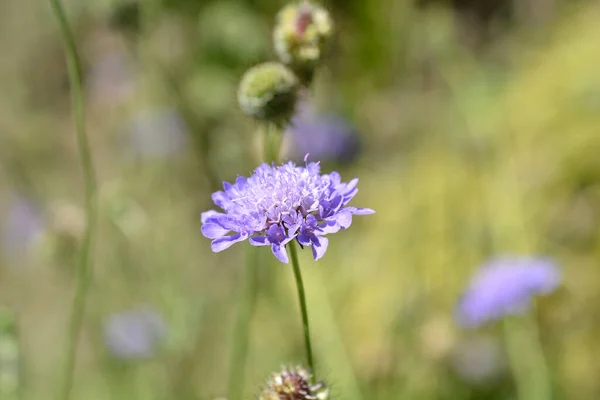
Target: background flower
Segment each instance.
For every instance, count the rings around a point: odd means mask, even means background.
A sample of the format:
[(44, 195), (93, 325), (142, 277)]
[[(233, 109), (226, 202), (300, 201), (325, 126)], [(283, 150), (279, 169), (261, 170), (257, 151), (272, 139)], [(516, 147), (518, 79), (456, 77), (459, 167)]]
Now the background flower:
[(145, 359), (153, 357), (156, 353), (161, 341), (165, 339), (167, 329), (163, 317), (151, 310), (146, 308), (140, 308), (119, 312), (109, 317), (105, 323), (103, 334), (105, 344), (110, 354), (117, 358), (127, 360), (136, 360)]
[(318, 114), (311, 105), (301, 103), (286, 132), (288, 152), (291, 160), (300, 161), (307, 154), (316, 159), (344, 164), (353, 162), (360, 152), (361, 144), (358, 134), (355, 128), (342, 118), (333, 114)]
[(553, 291), (560, 283), (560, 275), (557, 267), (550, 259), (544, 258), (522, 257), (506, 257), (492, 260), (483, 265), (473, 278), (469, 286), (459, 302), (458, 307), (458, 320), (465, 327), (475, 327), (492, 320), (500, 319), (509, 315), (517, 315), (525, 312), (530, 306), (532, 298), (537, 295), (547, 294)]

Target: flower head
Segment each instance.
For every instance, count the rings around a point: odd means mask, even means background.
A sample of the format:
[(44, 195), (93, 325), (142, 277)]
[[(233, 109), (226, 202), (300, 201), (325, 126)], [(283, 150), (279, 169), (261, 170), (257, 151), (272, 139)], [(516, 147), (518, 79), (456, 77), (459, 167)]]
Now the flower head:
[(273, 33), (275, 51), (282, 62), (289, 65), (302, 76), (306, 74), (309, 76), (322, 58), (328, 40), (331, 36), (333, 31), (333, 23), (328, 12), (320, 6), (307, 1), (290, 3), (280, 11), (276, 18), (276, 23)]
[(560, 284), (560, 275), (557, 267), (551, 260), (544, 258), (520, 257), (494, 259), (487, 262), (475, 276), (458, 304), (458, 320), (463, 326), (475, 327), (489, 321), (500, 319), (506, 316), (522, 314), (528, 309), (534, 296), (547, 294), (553, 291)]
[(159, 344), (164, 338), (166, 334), (166, 327), (162, 317), (149, 309), (134, 309), (125, 311), (112, 315), (106, 322), (104, 326), (104, 341), (110, 353), (117, 358), (127, 360), (133, 360), (146, 359), (152, 357), (155, 353)]
[(301, 159), (307, 153), (323, 161), (328, 160), (343, 163), (350, 163), (356, 158), (360, 149), (360, 141), (354, 127), (341, 118), (335, 115), (319, 115), (310, 105), (303, 105), (294, 116), (287, 130), (291, 141), (291, 158), (295, 160)]
[(323, 382), (312, 383), (312, 376), (309, 371), (301, 367), (291, 368), (284, 367), (281, 372), (274, 373), (268, 382), (266, 387), (260, 395), (259, 400), (326, 400), (330, 397), (328, 389)]
[(243, 76), (238, 89), (238, 100), (241, 110), (248, 115), (261, 120), (266, 120), (278, 123), (287, 122), (294, 112), (298, 94), (298, 87), (299, 83), (295, 74), (288, 68), (282, 64), (274, 62), (265, 62), (249, 69)]
[(212, 251), (219, 252), (226, 249), (234, 243), (249, 239), (251, 246), (270, 246), (274, 255), (283, 263), (289, 263), (285, 245), (295, 239), (303, 246), (310, 246), (315, 260), (321, 258), (327, 250), (328, 240), (324, 235), (348, 228), (352, 222), (352, 215), (363, 215), (375, 213), (372, 209), (346, 206), (356, 194), (358, 179), (354, 179), (347, 183), (342, 182), (339, 173), (321, 174), (319, 164), (312, 162), (302, 166), (296, 166), (292, 161), (279, 166), (263, 164), (259, 166), (249, 178), (239, 176), (233, 185), (224, 181), (224, 190), (216, 192), (211, 196), (216, 205), (223, 209), (224, 213), (211, 210), (203, 213), (201, 217), (202, 225), (201, 231), (205, 237), (212, 239)]

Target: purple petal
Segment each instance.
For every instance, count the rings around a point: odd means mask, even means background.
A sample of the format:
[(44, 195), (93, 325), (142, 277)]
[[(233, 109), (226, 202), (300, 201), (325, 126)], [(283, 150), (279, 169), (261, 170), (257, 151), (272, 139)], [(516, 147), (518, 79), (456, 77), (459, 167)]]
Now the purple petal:
[(233, 235), (220, 238), (216, 239), (211, 242), (211, 248), (213, 252), (219, 252), (224, 250), (228, 248), (235, 243), (245, 240), (247, 237), (247, 235), (238, 233)]
[(330, 200), (329, 208), (333, 210), (333, 211), (337, 211), (341, 208), (342, 204), (342, 196), (338, 195), (336, 196)]
[(310, 214), (306, 216), (306, 225), (311, 228), (316, 228), (318, 220), (317, 219), (314, 215)]
[(323, 257), (328, 247), (328, 239), (324, 237), (319, 237), (318, 239), (318, 243), (313, 241), (312, 250), (314, 260), (317, 260)]
[(266, 236), (256, 236), (254, 237), (250, 237), (249, 242), (251, 245), (256, 246), (265, 246), (271, 244)]
[(201, 231), (204, 236), (211, 239), (221, 238), (231, 231), (226, 229), (215, 223), (209, 223), (204, 223), (201, 227)]
[(243, 189), (245, 187), (247, 180), (246, 178), (242, 176), (238, 176), (236, 179), (235, 185), (239, 187), (239, 189)]
[(227, 205), (231, 203), (231, 201), (224, 192), (220, 191), (218, 191), (213, 193), (211, 197), (214, 203), (219, 207), (223, 209), (224, 209), (228, 206)]
[(296, 235), (298, 231), (301, 226), (301, 223), (295, 223), (295, 224), (288, 226), (288, 236), (292, 237)]
[(315, 232), (317, 232), (322, 235), (333, 233), (337, 233), (341, 228), (335, 221), (325, 221), (325, 222), (318, 226), (315, 230)]
[(226, 215), (214, 210), (210, 210), (202, 213), (201, 214), (201, 222), (203, 223), (207, 222), (208, 219), (217, 217)]
[(277, 244), (282, 244), (282, 242), (286, 239), (286, 235), (284, 229), (277, 225), (272, 225), (267, 231), (267, 237), (270, 243)]
[(356, 187), (359, 181), (359, 179), (357, 178), (355, 178), (353, 179), (347, 183), (346, 187), (347, 191), (347, 193), (353, 191)]
[(301, 233), (297, 237), (298, 242), (302, 245), (304, 246), (308, 246), (311, 245), (311, 240), (309, 236)]
[(272, 247), (272, 253), (276, 256), (278, 260), (285, 264), (289, 263), (287, 252), (284, 246), (276, 244), (272, 244), (271, 249)]
[(331, 217), (328, 218), (329, 221), (335, 221), (342, 229), (346, 229), (351, 226), (352, 222), (352, 212), (346, 209), (342, 209), (341, 211)]
[(359, 208), (350, 206), (348, 207), (344, 208), (352, 213), (352, 214), (357, 215), (368, 215), (373, 214), (376, 212), (375, 211), (369, 208)]

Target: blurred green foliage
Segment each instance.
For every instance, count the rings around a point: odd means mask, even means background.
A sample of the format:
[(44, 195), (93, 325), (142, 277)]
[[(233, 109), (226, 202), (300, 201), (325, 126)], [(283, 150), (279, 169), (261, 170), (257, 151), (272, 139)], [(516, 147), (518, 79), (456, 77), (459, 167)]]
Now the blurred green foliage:
[[(419, 5), (410, 0), (327, 1), (338, 30), (329, 59), (316, 76), (315, 101), (356, 121), (366, 148), (356, 164), (339, 168), (344, 178), (361, 177), (357, 204), (377, 210), (376, 216), (356, 220), (352, 229), (334, 236), (325, 259), (316, 264), (302, 254), (318, 364), (337, 399), (514, 399), (514, 381), (500, 360), (496, 378), (482, 383), (467, 380), (459, 367), (463, 348), (483, 337), (499, 344), (495, 328), (474, 333), (461, 331), (453, 320), (454, 305), (475, 266), (493, 253), (526, 250), (555, 257), (564, 268), (564, 288), (539, 303), (538, 321), (557, 399), (586, 400), (600, 397), (600, 320), (600, 231), (600, 39), (598, 2), (521, 1), (511, 15), (477, 19), (477, 4), (460, 2)], [(94, 254), (95, 272), (77, 365), (74, 399), (212, 399), (226, 396), (231, 332), (246, 243), (215, 255), (199, 230), (199, 213), (211, 207), (210, 193), (222, 182), (249, 173), (259, 161), (254, 124), (236, 108), (236, 87), (241, 75), (249, 66), (273, 57), (270, 38), (273, 17), (283, 2), (228, 0), (169, 0), (134, 3), (104, 0), (70, 1), (66, 3), (85, 60), (88, 124), (100, 186), (100, 227)], [(82, 233), (82, 175), (78, 165), (63, 50), (57, 27), (46, 4), (8, 0), (0, 3), (0, 223), (7, 226), (14, 204), (25, 198), (35, 205), (38, 222), (26, 251), (15, 255), (6, 245), (0, 252), (0, 303), (16, 313), (23, 397), (44, 400), (56, 387), (74, 281), (74, 256)], [(264, 378), (283, 363), (302, 360), (302, 340), (291, 270), (265, 253), (260, 268), (259, 299), (253, 322), (245, 398), (253, 398)], [(102, 338), (102, 324), (112, 312), (148, 304), (165, 318), (169, 335), (154, 358), (141, 362), (118, 362), (108, 354)], [(130, 140), (132, 119), (141, 112), (157, 114), (174, 109), (185, 129), (169, 122), (148, 136), (176, 149), (175, 153), (147, 155)], [(512, 239), (497, 244), (492, 238), (495, 224), (520, 230)], [(2, 244), (13, 230), (2, 228)]]

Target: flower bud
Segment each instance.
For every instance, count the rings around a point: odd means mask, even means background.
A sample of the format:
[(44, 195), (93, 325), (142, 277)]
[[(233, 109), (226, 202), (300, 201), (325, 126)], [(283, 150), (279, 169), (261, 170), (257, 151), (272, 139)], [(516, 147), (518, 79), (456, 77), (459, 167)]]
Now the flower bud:
[(333, 31), (333, 24), (328, 12), (320, 6), (304, 0), (304, 2), (286, 5), (278, 14), (273, 34), (275, 51), (282, 62), (290, 66), (301, 78), (304, 84), (310, 82), (314, 68), (323, 57), (327, 42)]
[(250, 68), (243, 76), (238, 90), (238, 101), (242, 111), (248, 115), (258, 119), (270, 121), (278, 124), (287, 122), (294, 113), (298, 92), (299, 83), (297, 78), (293, 72), (282, 64), (274, 62), (266, 62)]
[(284, 367), (281, 372), (274, 373), (271, 378), (267, 383), (267, 386), (260, 395), (259, 400), (327, 400), (329, 397), (329, 391), (323, 382), (312, 383), (312, 376), (309, 371), (301, 367), (290, 368)]

